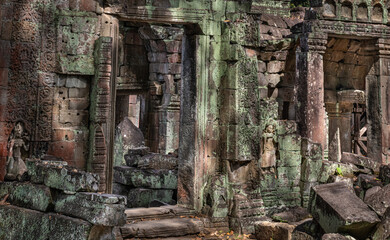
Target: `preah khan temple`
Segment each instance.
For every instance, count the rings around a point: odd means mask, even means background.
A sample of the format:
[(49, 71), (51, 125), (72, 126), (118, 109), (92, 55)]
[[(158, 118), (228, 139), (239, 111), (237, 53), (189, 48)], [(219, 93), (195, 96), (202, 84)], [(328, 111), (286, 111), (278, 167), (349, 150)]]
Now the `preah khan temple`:
[(187, 240), (249, 239), (266, 240), (390, 240), (390, 0), (0, 0), (0, 240), (125, 240), (136, 239)]

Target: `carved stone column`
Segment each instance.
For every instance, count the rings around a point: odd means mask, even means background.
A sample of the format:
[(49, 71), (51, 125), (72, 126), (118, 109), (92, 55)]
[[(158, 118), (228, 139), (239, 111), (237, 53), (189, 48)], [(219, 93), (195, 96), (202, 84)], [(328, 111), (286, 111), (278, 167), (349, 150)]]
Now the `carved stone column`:
[(300, 40), (300, 48), (297, 49), (296, 56), (296, 84), (295, 88), (296, 92), (296, 102), (298, 127), (302, 136), (310, 139), (317, 143), (321, 143), (322, 149), (326, 149), (326, 130), (324, 100), (324, 82), (323, 59), (323, 54), (325, 53), (327, 40), (327, 34), (322, 34), (306, 33), (301, 35)]
[[(331, 143), (338, 129), (339, 129), (340, 134), (341, 152), (351, 152), (351, 142), (352, 144), (351, 135), (351, 123), (353, 104), (351, 103), (342, 103), (338, 102), (336, 103), (326, 103), (326, 110), (328, 114), (329, 124), (329, 144)], [(329, 158), (331, 158), (331, 153), (329, 153)]]
[(390, 149), (390, 39), (378, 39), (377, 46), (379, 51), (378, 58), (366, 78), (367, 109), (368, 127), (368, 140), (367, 144), (368, 152), (368, 156), (379, 162), (385, 163), (389, 163)]

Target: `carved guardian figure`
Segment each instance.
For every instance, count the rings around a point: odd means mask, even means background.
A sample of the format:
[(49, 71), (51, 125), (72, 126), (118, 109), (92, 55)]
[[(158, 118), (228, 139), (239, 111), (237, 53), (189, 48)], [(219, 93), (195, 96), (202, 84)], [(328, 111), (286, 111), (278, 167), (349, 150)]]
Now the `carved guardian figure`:
[(21, 180), (23, 175), (27, 172), (27, 168), (22, 158), (21, 159), (22, 152), (22, 148), (24, 151), (28, 151), (29, 147), (28, 143), (29, 139), (27, 132), (26, 133), (22, 122), (17, 122), (9, 138), (8, 145), (8, 150), (7, 167), (6, 165), (7, 173), (4, 179), (11, 180)]

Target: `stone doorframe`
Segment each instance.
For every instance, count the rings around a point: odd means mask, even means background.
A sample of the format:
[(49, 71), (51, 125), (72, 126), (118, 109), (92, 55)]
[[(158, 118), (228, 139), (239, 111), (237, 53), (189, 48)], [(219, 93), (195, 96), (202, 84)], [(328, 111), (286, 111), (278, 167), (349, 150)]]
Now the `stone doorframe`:
[(302, 136), (312, 139), (314, 142), (321, 143), (324, 149), (326, 145), (326, 134), (324, 96), (324, 87), (323, 54), (325, 53), (328, 36), (346, 36), (358, 38), (377, 38), (376, 45), (372, 47), (378, 52), (377, 58), (374, 63), (372, 68), (366, 77), (366, 98), (368, 129), (368, 156), (380, 162), (388, 164), (390, 156), (390, 39), (390, 29), (388, 26), (380, 25), (369, 28), (362, 27), (350, 26), (354, 23), (343, 22), (339, 22), (337, 26), (331, 21), (317, 20), (304, 22), (297, 32), (300, 40), (300, 45), (296, 53), (296, 100), (297, 120), (300, 132)]
[(198, 12), (196, 16), (188, 17), (185, 12), (182, 16), (176, 14), (175, 17), (169, 16), (170, 10), (158, 12), (152, 16), (141, 14), (139, 8), (133, 12), (129, 12), (124, 15), (111, 12), (104, 13), (102, 23), (107, 25), (101, 27), (107, 31), (102, 30), (102, 37), (97, 42), (95, 52), (96, 73), (92, 93), (95, 101), (91, 101), (92, 109), (90, 118), (91, 122), (90, 133), (90, 155), (88, 163), (88, 170), (99, 174), (103, 180), (101, 191), (112, 192), (113, 164), (113, 144), (115, 121), (115, 107), (116, 91), (115, 79), (117, 68), (116, 64), (118, 39), (118, 32), (119, 21), (156, 23), (185, 24), (185, 32), (183, 37), (182, 58), (182, 90), (180, 112), (179, 156), (178, 185), (178, 204), (194, 209), (199, 209), (201, 205), (201, 198), (198, 198), (203, 184), (201, 172), (196, 170), (202, 168), (205, 157), (204, 149), (205, 131), (202, 118), (206, 103), (204, 91), (207, 91), (207, 77), (198, 73), (206, 71), (205, 57), (208, 50), (208, 45), (202, 42), (206, 40), (199, 31), (200, 27), (197, 23), (202, 21), (203, 15)]

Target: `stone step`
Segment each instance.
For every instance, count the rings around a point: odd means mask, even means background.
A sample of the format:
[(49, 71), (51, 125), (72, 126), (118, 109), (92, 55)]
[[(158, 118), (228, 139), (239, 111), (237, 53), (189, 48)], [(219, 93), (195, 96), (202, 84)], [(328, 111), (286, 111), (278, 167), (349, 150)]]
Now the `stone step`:
[(163, 219), (147, 221), (142, 221), (134, 223), (129, 223), (121, 227), (121, 231), (123, 239), (130, 238), (155, 238), (172, 237), (176, 237), (199, 234), (204, 228), (203, 222), (201, 220), (194, 218), (178, 218)]
[(185, 208), (175, 205), (176, 206), (163, 206), (159, 207), (143, 208), (135, 208), (127, 209), (126, 208), (125, 213), (127, 217), (127, 222), (130, 223), (137, 221), (141, 221), (157, 219), (163, 219), (184, 216), (191, 216), (195, 214), (194, 210), (189, 209)]

